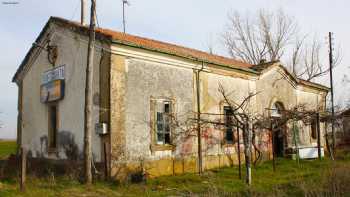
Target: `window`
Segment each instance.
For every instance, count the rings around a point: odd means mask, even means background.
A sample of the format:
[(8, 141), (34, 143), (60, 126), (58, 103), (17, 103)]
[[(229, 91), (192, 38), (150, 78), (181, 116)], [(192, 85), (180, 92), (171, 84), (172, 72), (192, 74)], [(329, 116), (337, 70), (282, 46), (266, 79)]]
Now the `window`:
[(157, 101), (156, 112), (156, 144), (170, 144), (171, 142), (171, 115), (172, 111), (171, 102), (169, 101), (159, 100), (161, 101)]
[(311, 137), (312, 139), (316, 139), (317, 137), (317, 128), (316, 121), (312, 121), (311, 126)]
[(55, 149), (57, 146), (57, 136), (58, 118), (58, 114), (57, 105), (50, 105), (49, 108), (49, 114), (48, 119), (49, 123), (48, 128), (48, 143), (49, 149)]
[(232, 118), (233, 113), (232, 109), (230, 107), (226, 106), (224, 108), (224, 112), (225, 130), (225, 142), (228, 144), (233, 144), (234, 142), (233, 125), (233, 116)]

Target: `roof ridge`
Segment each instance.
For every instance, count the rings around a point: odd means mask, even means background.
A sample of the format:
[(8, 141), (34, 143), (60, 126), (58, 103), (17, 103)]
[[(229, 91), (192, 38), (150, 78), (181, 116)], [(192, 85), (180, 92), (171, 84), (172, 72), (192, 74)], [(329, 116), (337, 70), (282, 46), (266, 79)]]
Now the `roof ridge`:
[[(106, 28), (96, 27), (96, 32), (109, 36), (119, 41), (142, 45), (137, 42), (144, 42), (142, 43), (148, 46), (153, 45), (158, 45), (159, 48), (164, 49), (168, 47), (169, 51), (173, 50), (178, 53), (182, 53), (184, 55), (192, 56), (198, 59), (208, 60), (209, 62), (213, 61), (214, 62), (220, 62), (223, 64), (231, 66), (236, 66), (246, 68), (250, 68), (252, 65), (248, 63), (228, 57), (222, 55), (214, 54), (209, 53), (201, 50), (164, 41), (157, 40), (153, 38), (148, 38), (136, 35), (125, 33), (118, 31)], [(80, 23), (59, 17), (52, 16), (51, 19), (56, 20), (71, 24), (83, 28), (88, 28), (88, 26), (79, 24)]]

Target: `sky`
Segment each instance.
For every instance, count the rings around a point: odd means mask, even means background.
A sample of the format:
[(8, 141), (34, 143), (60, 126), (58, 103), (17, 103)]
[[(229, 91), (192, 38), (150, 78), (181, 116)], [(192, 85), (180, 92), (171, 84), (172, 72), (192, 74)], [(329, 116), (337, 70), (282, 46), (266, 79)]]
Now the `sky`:
[[(174, 1), (166, 0), (129, 0), (131, 4), (126, 10), (126, 18), (127, 22), (126, 29), (128, 33), (207, 51), (208, 43), (212, 43), (215, 54), (228, 55), (219, 38), (228, 21), (227, 17), (229, 12), (236, 11), (254, 14), (258, 9), (276, 10), (280, 9), (297, 20), (303, 32), (312, 32), (320, 36), (322, 43), (326, 45), (326, 37), (329, 31), (334, 32), (335, 44), (341, 46), (342, 56), (342, 63), (335, 68), (335, 91), (336, 103), (343, 104), (350, 96), (350, 87), (342, 81), (344, 74), (350, 74), (350, 35), (350, 27), (348, 23), (350, 16), (350, 1), (346, 0), (243, 0), (178, 0)], [(1, 91), (0, 98), (0, 138), (16, 138), (17, 102), (17, 86), (11, 82), (12, 77), (26, 54), (50, 16), (57, 16), (76, 21), (80, 21), (80, 0), (0, 0), (0, 87)], [(115, 30), (122, 31), (122, 0), (97, 0), (98, 26)], [(4, 2), (18, 2), (18, 4), (8, 4)], [(327, 85), (327, 80), (322, 80)]]

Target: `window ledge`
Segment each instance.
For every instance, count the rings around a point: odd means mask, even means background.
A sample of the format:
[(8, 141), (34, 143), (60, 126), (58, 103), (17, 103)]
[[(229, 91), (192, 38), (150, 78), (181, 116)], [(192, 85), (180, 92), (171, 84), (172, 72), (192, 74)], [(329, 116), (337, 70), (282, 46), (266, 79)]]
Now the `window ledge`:
[(170, 144), (158, 145), (160, 144), (152, 144), (151, 147), (150, 146), (152, 152), (157, 151), (165, 151), (169, 150), (173, 151), (175, 150), (175, 146)]

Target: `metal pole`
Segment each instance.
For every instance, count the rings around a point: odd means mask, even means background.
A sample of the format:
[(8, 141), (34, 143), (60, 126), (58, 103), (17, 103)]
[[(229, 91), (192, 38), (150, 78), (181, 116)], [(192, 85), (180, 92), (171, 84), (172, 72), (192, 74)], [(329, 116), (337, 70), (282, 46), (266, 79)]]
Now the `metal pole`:
[(334, 95), (333, 78), (333, 53), (332, 38), (332, 34), (333, 33), (329, 32), (329, 63), (330, 77), (331, 95), (331, 105), (332, 116), (331, 120), (332, 126), (332, 152), (335, 153), (335, 136), (334, 119)]
[(274, 173), (276, 171), (275, 156), (275, 150), (274, 145), (275, 147), (274, 138), (273, 123), (271, 119), (271, 131), (272, 145), (272, 150), (273, 164), (273, 169)]
[(85, 17), (86, 19), (85, 13), (86, 15), (85, 7), (86, 9), (86, 0), (81, 0), (81, 25), (85, 25), (86, 24)]
[(127, 1), (123, 0), (123, 29), (124, 35), (126, 33), (125, 26), (126, 22), (125, 24), (125, 6), (126, 2)]
[(88, 46), (87, 63), (86, 70), (85, 99), (84, 134), (84, 156), (85, 176), (85, 180), (86, 184), (92, 184), (92, 173), (91, 169), (92, 165), (92, 153), (91, 146), (92, 120), (92, 111), (93, 97), (92, 93), (93, 79), (93, 68), (95, 37), (95, 30), (96, 8), (96, 0), (91, 0), (91, 13), (90, 18), (89, 39)]
[(200, 78), (199, 80), (200, 75), (200, 71), (197, 71), (196, 74), (196, 84), (197, 92), (196, 90), (197, 96), (197, 130), (198, 148), (198, 173), (201, 174), (202, 174), (202, 155), (201, 138), (201, 133), (200, 120), (201, 116), (200, 103)]

